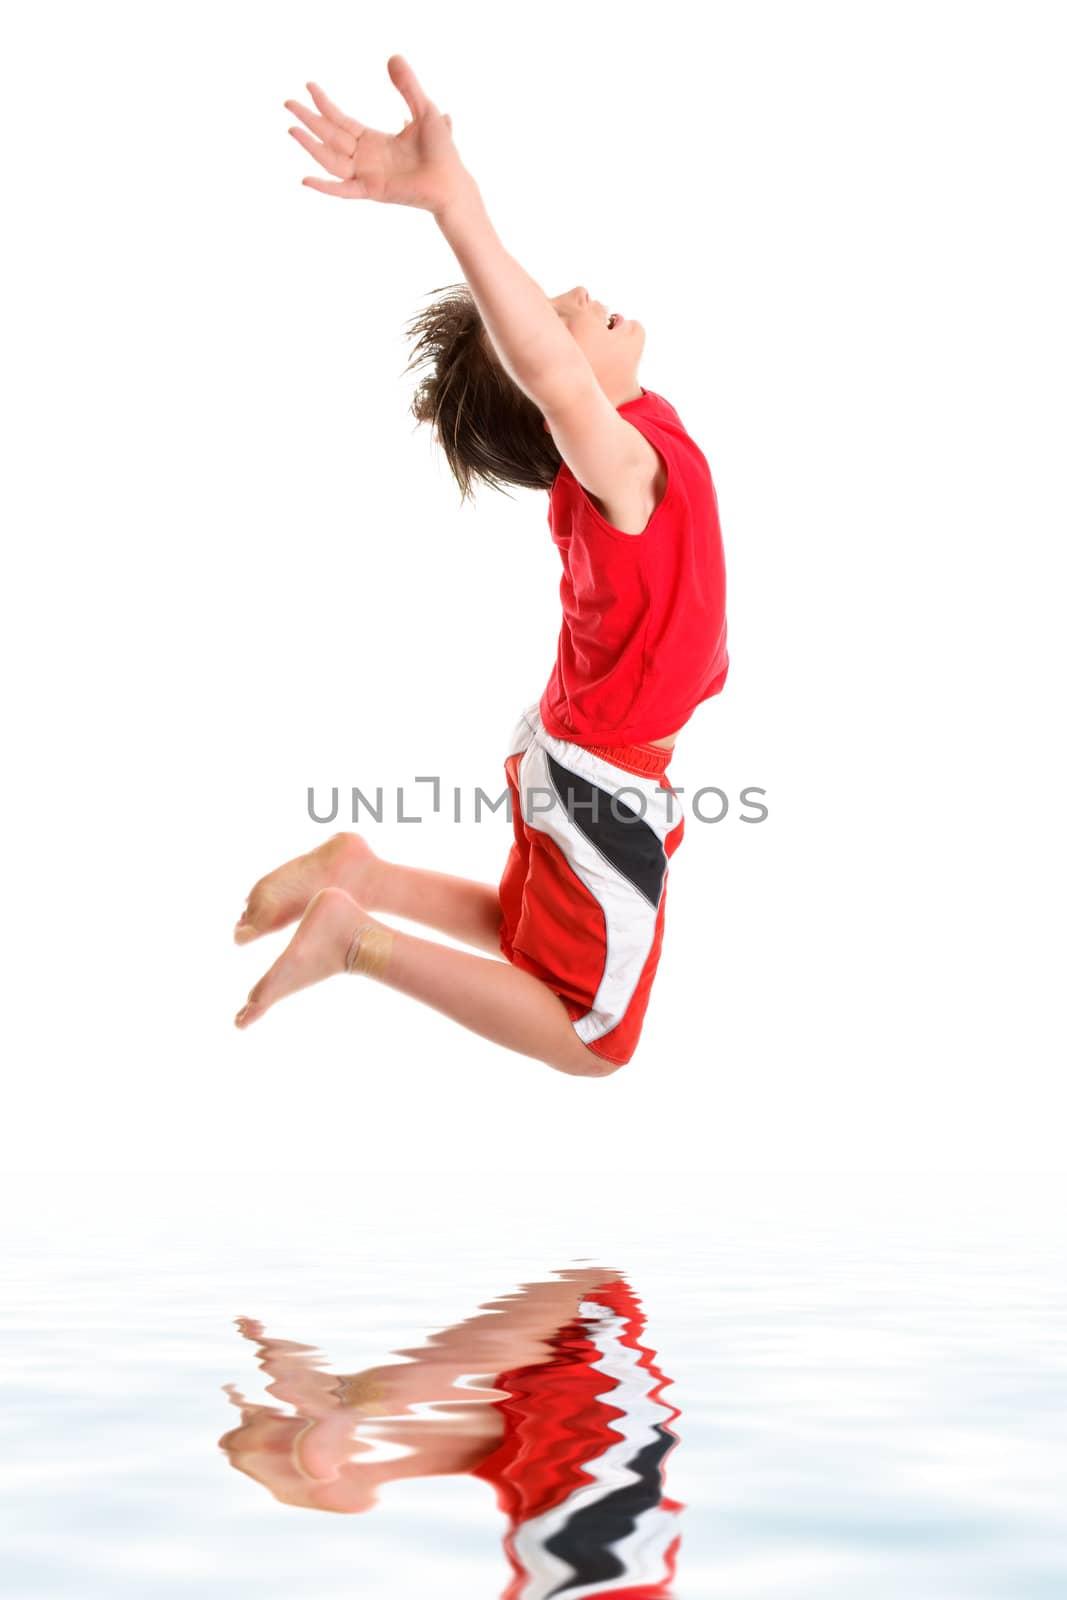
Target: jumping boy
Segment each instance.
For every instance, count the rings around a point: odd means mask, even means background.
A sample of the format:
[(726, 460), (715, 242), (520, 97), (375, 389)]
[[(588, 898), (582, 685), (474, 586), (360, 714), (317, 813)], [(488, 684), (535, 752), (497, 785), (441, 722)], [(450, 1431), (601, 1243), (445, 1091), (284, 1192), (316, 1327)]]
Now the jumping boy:
[[(503, 247), (453, 143), (451, 120), (429, 100), (403, 56), (391, 56), (386, 70), (412, 113), (397, 136), (379, 132), (342, 113), (313, 82), (307, 85), (318, 111), (284, 102), (307, 127), (289, 131), (333, 178), (303, 178), (321, 193), (412, 206), (432, 212), (466, 279), (414, 320), (415, 358), (429, 365), (411, 409), (431, 425), (465, 497), (473, 480), (548, 490), (549, 530), (562, 558), (562, 622), (555, 665), (543, 695), (519, 715), (505, 760), (515, 838), (497, 886), (384, 860), (359, 833), (341, 833), (257, 882), (234, 932), (238, 944), (301, 920), (288, 947), (251, 992), (235, 1023), (244, 1028), (284, 996), (334, 974), (361, 973), (435, 1008), (487, 1039), (572, 1075), (606, 1075), (631, 1059), (637, 1044), (662, 946), (668, 861), (684, 836), (684, 815), (665, 774), (676, 738), (698, 704), (721, 691), (727, 674), (724, 565), (716, 496), (707, 462), (671, 404), (636, 380), (645, 334), (640, 323), (612, 314), (581, 286), (551, 300)], [(470, 953), (389, 927), (376, 912), (422, 923), (483, 953)]]

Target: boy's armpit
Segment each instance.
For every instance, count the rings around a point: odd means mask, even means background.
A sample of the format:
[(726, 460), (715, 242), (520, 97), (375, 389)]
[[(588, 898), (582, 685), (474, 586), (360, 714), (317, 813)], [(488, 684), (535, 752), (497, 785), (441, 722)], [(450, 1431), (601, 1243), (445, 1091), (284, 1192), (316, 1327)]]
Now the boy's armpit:
[(648, 438), (613, 406), (588, 367), (588, 376), (578, 374), (572, 383), (541, 402), (543, 413), (556, 446), (577, 482), (591, 498), (598, 513), (617, 532), (636, 536), (643, 533), (666, 491), (669, 479), (668, 464)]

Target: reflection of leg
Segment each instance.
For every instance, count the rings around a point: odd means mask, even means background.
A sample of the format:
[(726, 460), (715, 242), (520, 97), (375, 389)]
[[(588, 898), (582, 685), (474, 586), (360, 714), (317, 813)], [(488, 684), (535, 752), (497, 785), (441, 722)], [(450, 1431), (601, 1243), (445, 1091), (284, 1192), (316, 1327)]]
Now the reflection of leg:
[[(505, 1419), (498, 1407), (487, 1402), (462, 1402), (437, 1409), (434, 1417), (403, 1415), (371, 1420), (350, 1414), (346, 1431), (331, 1437), (320, 1422), (294, 1435), (290, 1456), (298, 1474), (311, 1481), (316, 1503), (324, 1509), (355, 1511), (368, 1509), (378, 1501), (378, 1490), (396, 1480), (471, 1473), (502, 1443)], [(379, 1445), (402, 1446), (405, 1454), (375, 1459)]]
[[(355, 1465), (382, 1483), (401, 1476), (426, 1476), (467, 1470), (499, 1443), (503, 1432), (503, 1417), (498, 1407), (486, 1400), (458, 1399), (435, 1404), (433, 1417), (415, 1414), (399, 1403), (392, 1409), (340, 1407), (324, 1417), (310, 1419), (291, 1437), (291, 1457), (298, 1470), (311, 1479), (327, 1480)], [(412, 1455), (375, 1460), (380, 1442), (403, 1445)]]
[(264, 933), (281, 929), (301, 916), (314, 895), (324, 888), (341, 888), (369, 911), (381, 911), (423, 924), (499, 957), (500, 909), (496, 886), (430, 870), (398, 864), (380, 858), (359, 833), (345, 832), (333, 836), (315, 849), (286, 863), (258, 881), (249, 894), (247, 907), (234, 929), (236, 942), (246, 943)]
[[(277, 1500), (284, 1504), (351, 1514), (368, 1511), (378, 1503), (378, 1489), (396, 1479), (471, 1472), (497, 1447), (503, 1434), (503, 1418), (496, 1406), (465, 1403), (445, 1419), (405, 1418), (367, 1422), (356, 1410), (308, 1423), (300, 1416), (290, 1417), (277, 1408), (251, 1403), (232, 1385), (223, 1386), (241, 1415), (241, 1423), (217, 1440), (233, 1467), (264, 1485)], [(388, 1459), (375, 1459), (377, 1444), (394, 1439), (410, 1453)]]
[(382, 1482), (399, 1477), (425, 1477), (471, 1472), (502, 1442), (504, 1431), (504, 1417), (498, 1406), (487, 1401), (456, 1401), (436, 1404), (433, 1417), (410, 1415), (383, 1419), (367, 1431), (370, 1437), (405, 1446), (412, 1454), (381, 1463), (378, 1468)]
[[(242, 1028), (291, 993), (346, 970), (357, 930), (373, 929), (375, 962), (367, 975), (438, 1010), (470, 1030), (506, 1048), (534, 1058), (568, 1074), (601, 1076), (613, 1068), (578, 1039), (562, 999), (535, 977), (506, 962), (463, 951), (387, 927), (341, 890), (327, 889), (313, 897), (287, 949), (254, 988), (236, 1020)], [(358, 946), (354, 967), (361, 965)]]

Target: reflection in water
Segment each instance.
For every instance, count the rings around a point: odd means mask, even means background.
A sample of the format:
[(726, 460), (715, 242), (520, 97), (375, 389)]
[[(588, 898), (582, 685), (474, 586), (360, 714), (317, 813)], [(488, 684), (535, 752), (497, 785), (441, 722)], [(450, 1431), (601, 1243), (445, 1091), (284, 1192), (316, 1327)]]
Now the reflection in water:
[(232, 1385), (224, 1386), (242, 1421), (218, 1441), (231, 1463), (288, 1505), (338, 1512), (361, 1512), (375, 1506), (379, 1486), (398, 1478), (467, 1473), (491, 1483), (509, 1523), (504, 1545), (514, 1574), (502, 1600), (567, 1600), (610, 1595), (619, 1600), (667, 1600), (674, 1577), (682, 1504), (663, 1494), (663, 1464), (678, 1438), (669, 1425), (680, 1413), (660, 1396), (666, 1380), (640, 1339), (645, 1324), (638, 1300), (617, 1271), (581, 1267), (488, 1303), (481, 1314), (431, 1336), (425, 1346), (393, 1352), (411, 1359), (340, 1377), (324, 1372), (324, 1358), (315, 1347), (268, 1337), (258, 1322), (238, 1318), (239, 1330), (257, 1345), (268, 1392), (296, 1412), (250, 1402)]

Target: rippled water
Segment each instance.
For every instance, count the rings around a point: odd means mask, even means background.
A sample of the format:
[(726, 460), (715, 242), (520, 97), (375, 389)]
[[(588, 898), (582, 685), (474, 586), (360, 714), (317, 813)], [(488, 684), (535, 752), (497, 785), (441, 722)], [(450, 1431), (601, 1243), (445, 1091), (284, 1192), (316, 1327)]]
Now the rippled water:
[(10, 1179), (5, 1192), (2, 1358), (4, 1593), (18, 1597), (161, 1595), (540, 1597), (798, 1597), (933, 1600), (1067, 1595), (1067, 1348), (1063, 1186), (1050, 1178), (698, 1178), (621, 1175), (352, 1178), (302, 1176)]

